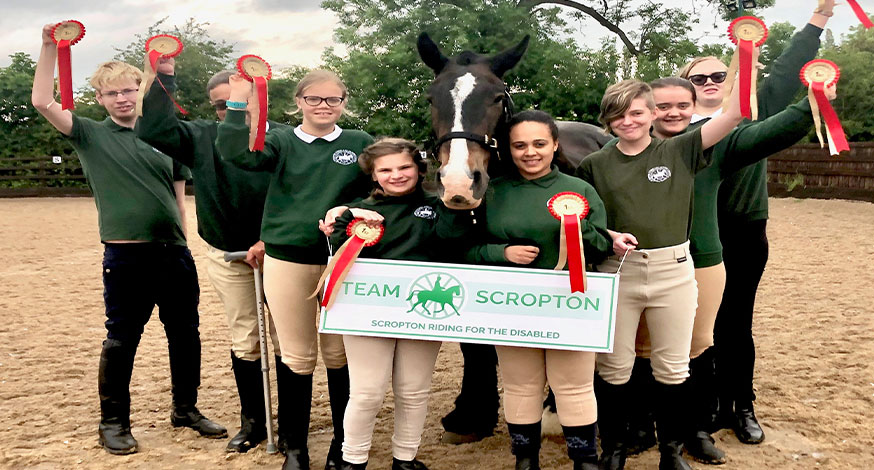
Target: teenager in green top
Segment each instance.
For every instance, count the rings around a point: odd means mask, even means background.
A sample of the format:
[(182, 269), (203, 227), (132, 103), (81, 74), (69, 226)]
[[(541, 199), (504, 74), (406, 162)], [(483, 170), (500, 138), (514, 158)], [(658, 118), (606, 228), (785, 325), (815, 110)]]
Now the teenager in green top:
[(103, 123), (79, 117), (61, 107), (54, 99), (54, 65), (57, 60), (57, 47), (52, 39), (53, 24), (42, 29), (42, 47), (35, 74), (32, 96), (33, 105), (57, 129), (70, 140), (77, 152), (97, 206), (101, 241), (104, 245), (103, 276), (107, 336), (100, 357), (98, 384), (101, 414), (98, 435), (100, 445), (112, 454), (129, 454), (137, 451), (137, 443), (130, 431), (130, 381), (136, 352), (144, 327), (157, 303), (168, 341), (173, 401), (171, 425), (189, 427), (208, 437), (218, 438), (227, 436), (225, 428), (205, 418), (197, 409), (197, 389), (200, 383), (199, 292), (196, 269), (186, 242), (174, 187), (181, 169), (169, 158), (137, 138), (133, 130), (136, 119), (134, 103), (143, 72), (123, 62), (108, 62), (100, 65), (89, 81), (96, 90), (96, 99), (110, 115)]
[(231, 89), (228, 114), (218, 128), (216, 146), (222, 158), (246, 169), (271, 172), (262, 221), (261, 238), (265, 242), (264, 289), (279, 337), (282, 361), (276, 368), (281, 390), (288, 390), (288, 409), (281, 412), (284, 420), (279, 435), (289, 446), (283, 470), (309, 469), (307, 442), (312, 394), (312, 377), (320, 344), (327, 373), (334, 433), (325, 468), (334, 469), (340, 466), (343, 437), (342, 423), (349, 392), (349, 377), (341, 335), (317, 335), (318, 298), (308, 298), (315, 289), (328, 257), (326, 238), (315, 223), (332, 207), (365, 196), (371, 188), (370, 180), (356, 163), (359, 153), (374, 140), (366, 132), (340, 129), (336, 124), (344, 111), (347, 95), (345, 85), (334, 73), (324, 70), (313, 70), (300, 80), (295, 91), (295, 103), (303, 115), (303, 124), (293, 129), (278, 129), (267, 134), (263, 152), (248, 151), (249, 129), (245, 121), (245, 103), (251, 94), (252, 84), (239, 75), (230, 76)]
[[(719, 189), (718, 201), (720, 232), (725, 255), (726, 282), (725, 293), (714, 330), (717, 381), (720, 392), (719, 409), (723, 426), (732, 427), (741, 442), (755, 445), (765, 438), (754, 412), (753, 374), (755, 359), (755, 349), (752, 333), (752, 322), (756, 291), (767, 261), (768, 251), (766, 224), (768, 215), (767, 162), (763, 160), (726, 177)], [(785, 109), (792, 101), (800, 89), (799, 72), (803, 65), (816, 56), (820, 42), (819, 38), (832, 12), (835, 0), (822, 0), (806, 26), (793, 37), (788, 47), (772, 65), (769, 75), (758, 89), (759, 119), (765, 119)], [(689, 79), (695, 84), (697, 95), (696, 113), (691, 123), (718, 113), (725, 91), (721, 83), (715, 83), (727, 70), (725, 64), (711, 56), (693, 60), (681, 71), (680, 76)]]
[[(143, 115), (136, 126), (139, 137), (193, 170), (199, 234), (207, 244), (207, 274), (224, 307), (231, 336), (231, 360), (241, 406), (240, 430), (227, 444), (227, 451), (245, 452), (267, 438), (260, 356), (260, 349), (253, 269), (263, 262), (264, 244), (260, 240), (261, 222), (270, 173), (244, 170), (221, 159), (215, 143), (219, 122), (227, 116), (226, 102), (230, 94), (229, 78), (234, 71), (221, 71), (211, 77), (207, 84), (206, 90), (218, 118), (183, 121), (176, 117), (175, 106), (163, 88), (171, 92), (176, 91), (175, 58), (160, 58), (157, 67), (158, 78), (143, 101)], [(224, 261), (225, 252), (248, 251), (248, 264)], [(280, 350), (275, 328), (269, 329), (277, 357)], [(268, 133), (287, 126), (268, 120)], [(279, 409), (285, 412), (288, 408), (280, 402)], [(278, 391), (278, 400), (288, 395)]]
[[(431, 378), (441, 342), (416, 340), (343, 335), (349, 366), (351, 393), (344, 420), (345, 439), (343, 445), (344, 470), (364, 469), (367, 464), (376, 417), (382, 407), (387, 387), (391, 383), (394, 396), (394, 433), (392, 440), (393, 470), (428, 470), (416, 457), (425, 423)], [(421, 185), (427, 166), (413, 142), (397, 138), (384, 138), (367, 147), (358, 159), (365, 174), (372, 177), (375, 187), (368, 198), (329, 210), (320, 226), (330, 237), (336, 250), (349, 238), (345, 231), (354, 218), (364, 218), (368, 223), (384, 225), (385, 233), (375, 246), (363, 248), (360, 257), (373, 258), (428, 261), (442, 259), (441, 255), (451, 249), (437, 238), (452, 233), (454, 214), (447, 210), (436, 196), (425, 194)]]
[(604, 200), (615, 255), (597, 268), (601, 271), (617, 272), (622, 264), (613, 354), (598, 354), (598, 397), (602, 450), (601, 468), (624, 469), (627, 420), (627, 408), (631, 401), (628, 385), (635, 359), (635, 339), (641, 315), (646, 315), (653, 347), (652, 363), (661, 458), (660, 469), (691, 469), (682, 454), (685, 426), (682, 419), (686, 403), (685, 382), (688, 375), (689, 353), (697, 294), (688, 240), (691, 221), (694, 175), (710, 165), (710, 153), (705, 151), (724, 137), (740, 121), (739, 100), (735, 91), (728, 110), (694, 131), (671, 139), (661, 140), (650, 135), (655, 107), (650, 86), (638, 81), (626, 80), (608, 88), (602, 101), (600, 121), (619, 138), (618, 143), (592, 154), (581, 163), (576, 174), (592, 184)]
[[(560, 172), (556, 165), (561, 159), (557, 128), (552, 118), (542, 111), (526, 111), (514, 115), (509, 124), (510, 152), (517, 171), (507, 176), (494, 179), (484, 201), (486, 215), (485, 234), (481, 244), (471, 249), (467, 256), (470, 262), (554, 269), (558, 261), (561, 224), (550, 213), (547, 202), (560, 192), (576, 192), (588, 200), (590, 212), (581, 222), (585, 257), (588, 263), (600, 263), (612, 249), (606, 226), (606, 213), (600, 198), (590, 184)], [(595, 353), (520, 347), (495, 346), (503, 380), (504, 409), (517, 470), (539, 470), (539, 459), (543, 388), (548, 383), (554, 392), (558, 416), (566, 438), (569, 456), (573, 460), (575, 469), (597, 469), (597, 454), (595, 444), (595, 426), (597, 411), (592, 381), (595, 367)]]

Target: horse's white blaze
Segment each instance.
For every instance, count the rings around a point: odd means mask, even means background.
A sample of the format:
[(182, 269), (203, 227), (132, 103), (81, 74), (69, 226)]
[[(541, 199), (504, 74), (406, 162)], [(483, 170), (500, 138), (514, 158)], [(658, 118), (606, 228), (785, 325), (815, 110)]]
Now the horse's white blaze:
[[(442, 175), (441, 180), (444, 187), (444, 198), (450, 198), (457, 194), (472, 201), (473, 197), (471, 188), (472, 180), (469, 174), (468, 160), (469, 154), (466, 139), (454, 139), (449, 142), (450, 146), (449, 159)], [(476, 86), (476, 79), (472, 73), (466, 73), (457, 79), (451, 93), (455, 113), (451, 132), (459, 132), (464, 131), (462, 120), (462, 111), (464, 102), (470, 95)]]

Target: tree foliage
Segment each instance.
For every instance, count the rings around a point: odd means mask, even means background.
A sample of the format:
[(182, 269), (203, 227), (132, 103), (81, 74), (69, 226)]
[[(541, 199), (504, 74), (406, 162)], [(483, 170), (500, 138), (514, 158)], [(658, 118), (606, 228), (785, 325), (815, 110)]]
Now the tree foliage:
[(871, 111), (874, 107), (874, 77), (871, 73), (871, 65), (874, 61), (874, 29), (868, 31), (861, 24), (852, 28), (850, 33), (837, 45), (832, 44), (822, 49), (822, 57), (836, 63), (840, 68), (841, 75), (837, 90), (837, 99), (832, 103), (840, 118), (849, 141), (874, 141), (874, 115)]

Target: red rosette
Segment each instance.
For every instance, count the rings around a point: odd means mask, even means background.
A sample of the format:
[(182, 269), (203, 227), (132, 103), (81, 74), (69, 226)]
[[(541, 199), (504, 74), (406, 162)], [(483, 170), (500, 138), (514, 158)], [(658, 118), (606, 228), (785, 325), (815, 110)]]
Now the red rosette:
[(585, 292), (586, 287), (585, 264), (581, 230), (579, 221), (588, 215), (590, 207), (586, 198), (576, 192), (560, 192), (548, 200), (547, 206), (552, 216), (561, 222), (558, 261), (555, 270), (562, 270), (567, 263), (570, 276), (570, 282), (571, 292)]
[(751, 119), (755, 119), (757, 114), (756, 106), (753, 105), (755, 97), (755, 81), (757, 74), (753, 60), (753, 49), (762, 45), (767, 39), (768, 31), (764, 22), (758, 18), (751, 16), (744, 16), (736, 19), (730, 23), (728, 31), (730, 40), (738, 45), (737, 54), (738, 61), (740, 106), (742, 116)]
[(834, 62), (822, 59), (816, 59), (805, 64), (800, 73), (801, 82), (808, 88), (808, 97), (811, 107), (816, 133), (821, 145), (824, 146), (821, 129), (820, 115), (825, 122), (830, 155), (838, 155), (845, 150), (849, 152), (850, 148), (838, 116), (825, 93), (825, 88), (837, 85), (840, 75), (840, 69)]
[(57, 44), (58, 58), (58, 78), (62, 109), (74, 109), (74, 104), (71, 73), (71, 58), (70, 47), (80, 41), (85, 36), (85, 28), (83, 24), (76, 20), (67, 20), (56, 24), (52, 29), (52, 40)]
[(184, 47), (180, 39), (174, 36), (167, 34), (160, 34), (150, 37), (145, 43), (145, 49), (147, 53), (148, 66), (144, 68), (145, 76), (138, 95), (137, 106), (137, 115), (142, 117), (142, 105), (143, 99), (148, 90), (153, 80), (157, 79), (158, 83), (169, 97), (178, 110), (184, 115), (188, 114), (186, 110), (179, 105), (157, 76), (157, 61), (161, 58), (170, 58), (178, 56), (182, 51)]
[(250, 150), (255, 151), (263, 150), (266, 133), (267, 110), (268, 98), (267, 82), (272, 76), (272, 70), (269, 64), (262, 58), (256, 55), (248, 54), (238, 58), (237, 67), (240, 75), (250, 82), (254, 82), (258, 101), (258, 115), (253, 117), (250, 125), (253, 127), (254, 137), (250, 131)]
[(146, 41), (145, 46), (146, 53), (147, 52), (155, 51), (160, 53), (160, 57), (165, 57), (169, 58), (178, 56), (183, 50), (184, 46), (180, 39), (174, 36), (166, 34), (160, 34), (151, 37)]
[[(823, 83), (825, 87), (830, 87), (836, 85), (840, 77), (840, 69), (834, 62), (824, 59), (814, 59), (803, 66), (800, 72), (800, 78), (805, 87), (810, 87), (812, 82), (819, 81)], [(835, 72), (832, 74), (823, 74), (820, 70), (826, 70), (826, 67), (830, 68)]]
[(375, 227), (367, 224), (362, 218), (356, 218), (347, 225), (346, 232), (349, 238), (337, 251), (330, 261), (318, 282), (315, 291), (310, 295), (310, 299), (317, 295), (326, 278), (330, 275), (321, 304), (324, 308), (329, 309), (333, 303), (337, 286), (340, 286), (363, 248), (372, 246), (378, 243), (384, 234), (385, 228), (381, 225)]
[(768, 29), (763, 20), (753, 16), (745, 16), (737, 18), (731, 22), (728, 28), (729, 38), (735, 44), (739, 44), (740, 40), (752, 41), (752, 39), (746, 39), (737, 36), (744, 34), (736, 31), (741, 24), (748, 23), (757, 23), (761, 28), (762, 33), (761, 38), (757, 40), (754, 44), (755, 47), (759, 47), (764, 44), (768, 36)]

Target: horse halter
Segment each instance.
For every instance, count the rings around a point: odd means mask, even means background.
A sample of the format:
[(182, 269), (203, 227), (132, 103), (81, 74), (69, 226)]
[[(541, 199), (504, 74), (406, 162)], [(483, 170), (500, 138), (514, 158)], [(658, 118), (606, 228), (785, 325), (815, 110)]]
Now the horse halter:
[[(455, 132), (450, 132), (438, 138), (433, 147), (432, 152), (435, 159), (438, 159), (439, 150), (442, 145), (448, 141), (455, 139), (464, 139), (478, 144), (496, 156), (500, 160), (501, 156), (498, 150), (498, 144), (497, 139), (486, 134), (477, 134), (468, 132), (459, 131)], [(509, 89), (505, 86), (502, 99), (502, 115), (504, 124), (508, 123), (512, 117), (514, 109), (512, 98), (509, 93)]]

